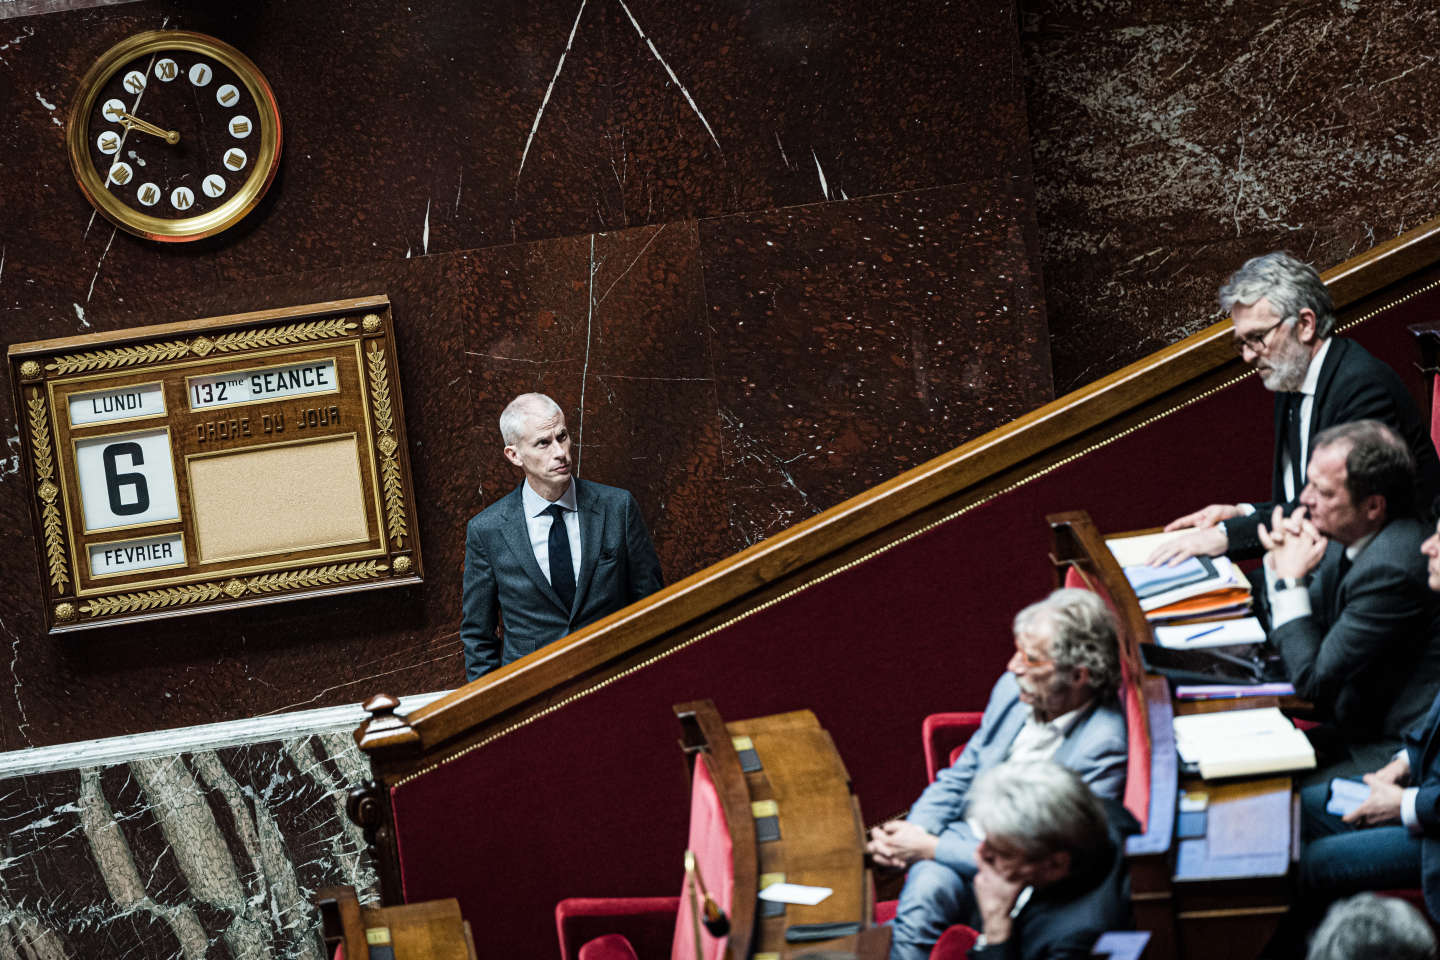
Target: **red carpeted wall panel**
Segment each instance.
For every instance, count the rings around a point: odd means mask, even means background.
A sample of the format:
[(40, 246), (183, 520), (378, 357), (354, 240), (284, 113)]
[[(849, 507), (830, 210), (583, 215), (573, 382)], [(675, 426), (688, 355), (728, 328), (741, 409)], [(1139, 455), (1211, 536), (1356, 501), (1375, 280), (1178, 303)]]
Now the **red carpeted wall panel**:
[[(1052, 585), (1045, 514), (1076, 508), (1088, 509), (1102, 531), (1151, 526), (1204, 503), (1268, 496), (1271, 450), (1271, 395), (1253, 377), (1112, 443), (693, 645), (394, 790), (407, 900), (457, 896), (483, 956), (556, 956), (551, 910), (563, 896), (660, 896), (674, 891), (686, 838), (688, 790), (671, 704), (711, 697), (724, 717), (738, 719), (805, 707), (814, 710), (846, 761), (867, 822), (875, 823), (906, 808), (925, 784), (924, 758), (914, 738), (926, 713), (982, 707), (1011, 650), (1010, 619), (1017, 608), (1043, 595)], [(1370, 337), (1373, 320), (1358, 337), (1418, 385), (1408, 335)], [(1428, 308), (1416, 302), (1386, 325), (1412, 322)]]

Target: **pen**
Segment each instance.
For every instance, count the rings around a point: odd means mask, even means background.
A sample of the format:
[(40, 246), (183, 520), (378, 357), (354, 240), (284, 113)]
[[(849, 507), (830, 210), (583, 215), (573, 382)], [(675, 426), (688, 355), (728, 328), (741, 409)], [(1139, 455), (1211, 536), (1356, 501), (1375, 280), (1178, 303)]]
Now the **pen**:
[(1185, 638), (1184, 642), (1188, 643), (1189, 642), (1212, 633), (1217, 632), (1223, 629), (1223, 624), (1199, 632), (1191, 635)]

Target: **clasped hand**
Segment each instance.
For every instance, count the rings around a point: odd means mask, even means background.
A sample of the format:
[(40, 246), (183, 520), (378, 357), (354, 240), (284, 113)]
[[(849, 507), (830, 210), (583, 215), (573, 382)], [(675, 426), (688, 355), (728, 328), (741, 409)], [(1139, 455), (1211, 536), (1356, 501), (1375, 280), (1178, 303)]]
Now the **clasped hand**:
[(938, 839), (916, 824), (903, 820), (893, 820), (872, 829), (866, 848), (875, 862), (881, 866), (902, 869), (919, 859), (933, 859)]
[(1260, 541), (1267, 551), (1264, 562), (1276, 577), (1299, 579), (1309, 574), (1321, 562), (1329, 541), (1306, 517), (1306, 508), (1300, 507), (1287, 518), (1278, 505), (1273, 512), (1271, 526), (1261, 525), (1258, 530)]

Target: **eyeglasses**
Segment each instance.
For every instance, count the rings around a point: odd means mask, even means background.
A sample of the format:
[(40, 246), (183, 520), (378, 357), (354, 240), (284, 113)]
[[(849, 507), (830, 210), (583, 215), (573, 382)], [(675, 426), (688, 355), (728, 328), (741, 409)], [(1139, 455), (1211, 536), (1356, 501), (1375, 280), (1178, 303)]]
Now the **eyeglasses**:
[(1291, 318), (1283, 317), (1264, 330), (1257, 333), (1253, 333), (1232, 339), (1232, 345), (1235, 352), (1243, 357), (1244, 353), (1247, 348), (1255, 355), (1263, 354), (1268, 348), (1268, 341), (1272, 333)]

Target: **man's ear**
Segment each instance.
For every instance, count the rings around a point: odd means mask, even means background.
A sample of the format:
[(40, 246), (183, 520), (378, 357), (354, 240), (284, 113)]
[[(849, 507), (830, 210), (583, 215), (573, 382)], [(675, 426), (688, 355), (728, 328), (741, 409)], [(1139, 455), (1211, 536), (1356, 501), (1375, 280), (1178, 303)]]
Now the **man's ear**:
[(1296, 336), (1299, 342), (1307, 346), (1313, 346), (1318, 339), (1317, 332), (1317, 317), (1313, 310), (1303, 307), (1298, 313), (1295, 323)]
[(523, 466), (522, 462), (518, 453), (514, 447), (507, 444), (504, 448), (504, 454), (507, 460), (516, 466)]
[(1360, 512), (1369, 522), (1381, 521), (1385, 519), (1387, 511), (1387, 502), (1384, 494), (1371, 494), (1363, 499), (1360, 506)]

